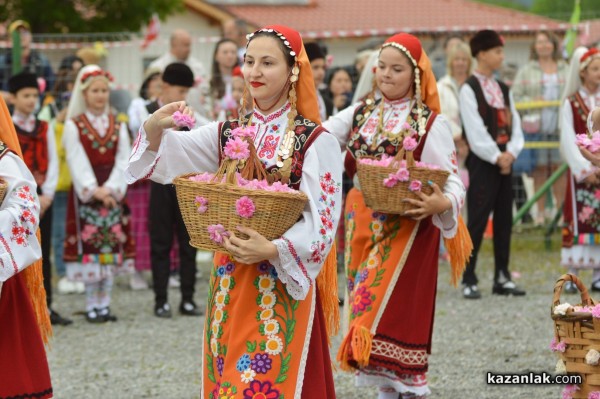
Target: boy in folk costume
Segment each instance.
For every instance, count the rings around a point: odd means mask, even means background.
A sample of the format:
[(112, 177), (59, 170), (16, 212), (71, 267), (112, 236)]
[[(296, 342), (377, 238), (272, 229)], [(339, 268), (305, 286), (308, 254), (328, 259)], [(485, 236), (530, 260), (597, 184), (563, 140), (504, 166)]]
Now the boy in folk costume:
[[(590, 160), (585, 158), (575, 142), (575, 135), (585, 133), (594, 129), (591, 111), (600, 105), (600, 51), (595, 48), (588, 49), (581, 47), (574, 52), (569, 68), (564, 101), (560, 116), (561, 137), (560, 139), (561, 151), (569, 167), (568, 182), (563, 211), (565, 226), (563, 230), (563, 240), (561, 252), (561, 265), (568, 268), (569, 273), (577, 274), (580, 269), (591, 268), (593, 272), (591, 290), (600, 292), (600, 219), (598, 210), (598, 195), (600, 191), (600, 168), (594, 166)], [(577, 288), (570, 282), (564, 289), (572, 293), (577, 292)]]
[(44, 121), (37, 119), (34, 113), (39, 96), (37, 75), (26, 72), (22, 72), (11, 77), (8, 82), (10, 99), (14, 107), (12, 118), (23, 154), (23, 159), (32, 173), (36, 181), (40, 204), (40, 211), (41, 219), (39, 225), (42, 239), (41, 243), (44, 280), (48, 310), (52, 324), (69, 325), (72, 321), (63, 317), (52, 309), (52, 265), (50, 259), (50, 252), (52, 237), (52, 204), (58, 178), (58, 159), (56, 150), (54, 132), (50, 124)]
[(68, 277), (74, 281), (84, 281), (86, 290), (86, 319), (93, 324), (117, 320), (109, 309), (115, 267), (133, 271), (134, 246), (129, 233), (129, 210), (124, 199), (127, 187), (124, 177), (130, 147), (127, 126), (116, 121), (115, 116), (109, 113), (108, 103), (110, 74), (94, 64), (80, 69), (69, 105), (63, 136), (63, 142), (73, 183), (67, 210), (66, 238), (64, 255)]
[(226, 144), (236, 128), (244, 126), (269, 177), (304, 192), (309, 199), (300, 219), (279, 238), (271, 241), (250, 228), (239, 228), (240, 232), (249, 235), (248, 241), (237, 237), (238, 231), (231, 231), (223, 240), (223, 246), (232, 256), (217, 252), (211, 274), (204, 332), (202, 386), (201, 398), (216, 398), (224, 396), (300, 399), (335, 398), (327, 338), (328, 332), (335, 334), (337, 300), (335, 251), (333, 245), (341, 201), (341, 177), (342, 161), (336, 140), (319, 126), (318, 106), (310, 66), (300, 35), (289, 27), (274, 25), (262, 29), (249, 36), (243, 71), (249, 92), (254, 100), (254, 111), (240, 120), (212, 123), (187, 132), (174, 131), (172, 114), (176, 111), (192, 114), (184, 103), (169, 104), (156, 111), (143, 127), (136, 141), (127, 172), (129, 182), (145, 177), (167, 185), (180, 174), (195, 172), (215, 172), (226, 158)]
[(470, 184), (467, 191), (468, 211), (468, 227), (473, 243), (473, 251), (463, 277), (463, 296), (468, 299), (480, 299), (481, 294), (477, 287), (478, 281), (475, 271), (478, 254), (489, 216), (493, 211), (493, 235), (495, 268), (493, 294), (524, 296), (526, 291), (520, 290), (512, 280), (509, 270), (510, 246), (512, 226), (513, 191), (511, 183), (512, 165), (523, 147), (524, 142), (520, 119), (514, 105), (514, 101), (507, 85), (493, 77), (494, 72), (500, 68), (504, 58), (503, 41), (497, 32), (490, 30), (478, 31), (470, 42), (471, 51), (477, 62), (477, 66), (460, 90), (460, 112), (465, 134), (470, 147), (470, 152), (465, 162), (470, 178)]
[(37, 183), (27, 166), (20, 157), (21, 153), (18, 139), (8, 110), (2, 98), (0, 98), (0, 329), (0, 368), (2, 375), (0, 379), (0, 398), (52, 398), (52, 389), (44, 345), (51, 333), (51, 328), (47, 310), (43, 282), (41, 259), (42, 253), (36, 232), (39, 220), (40, 204), (36, 193)]
[[(430, 392), (426, 376), (434, 321), (440, 235), (442, 235), (452, 256), (453, 282), (457, 280), (468, 255), (470, 242), (464, 225), (459, 217), (465, 190), (457, 172), (456, 154), (449, 124), (443, 115), (439, 115), (438, 94), (430, 62), (418, 39), (410, 34), (400, 33), (387, 39), (379, 52), (370, 94), (360, 102), (340, 112), (324, 123), (324, 127), (337, 138), (341, 146), (347, 150), (345, 162), (346, 172), (356, 183), (346, 197), (345, 220), (346, 239), (345, 256), (347, 284), (345, 316), (348, 327), (337, 355), (343, 369), (356, 372), (356, 385), (378, 387), (378, 399), (426, 397)], [(404, 150), (413, 150), (414, 160), (433, 164), (450, 173), (443, 188), (429, 181), (412, 180), (419, 186), (429, 184), (433, 189), (431, 196), (418, 191), (420, 200), (405, 199), (415, 206), (403, 215), (381, 213), (367, 207), (356, 173), (359, 158), (365, 156), (381, 157), (385, 154), (391, 157)], [(378, 91), (382, 98), (375, 98)]]

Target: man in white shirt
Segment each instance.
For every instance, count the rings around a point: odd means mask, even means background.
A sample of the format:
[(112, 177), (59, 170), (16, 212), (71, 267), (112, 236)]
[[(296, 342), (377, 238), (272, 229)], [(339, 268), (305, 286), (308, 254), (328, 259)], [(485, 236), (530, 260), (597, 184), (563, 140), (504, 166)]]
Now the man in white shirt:
[(459, 101), (461, 118), (470, 150), (466, 163), (470, 178), (470, 184), (467, 192), (468, 214), (468, 229), (472, 239), (474, 248), (463, 277), (463, 296), (468, 299), (479, 299), (481, 295), (477, 286), (478, 281), (475, 272), (477, 257), (489, 216), (493, 211), (493, 234), (495, 267), (493, 293), (501, 295), (525, 295), (525, 291), (521, 290), (512, 282), (508, 266), (509, 262), (512, 221), (512, 210), (513, 194), (511, 182), (512, 164), (518, 156), (523, 147), (524, 142), (519, 115), (514, 106), (514, 101), (507, 85), (493, 77), (494, 72), (500, 68), (504, 60), (503, 41), (496, 31), (489, 30), (478, 31), (470, 42), (472, 55), (477, 59), (477, 68), (461, 88)]
[(209, 114), (206, 108), (206, 102), (205, 98), (208, 91), (208, 82), (203, 64), (197, 59), (191, 55), (191, 51), (192, 37), (188, 32), (182, 29), (177, 29), (171, 34), (170, 41), (170, 50), (152, 62), (148, 68), (153, 68), (163, 71), (169, 65), (177, 62), (186, 64), (192, 70), (194, 77), (194, 85), (189, 91), (187, 97), (187, 103), (197, 112), (206, 118)]

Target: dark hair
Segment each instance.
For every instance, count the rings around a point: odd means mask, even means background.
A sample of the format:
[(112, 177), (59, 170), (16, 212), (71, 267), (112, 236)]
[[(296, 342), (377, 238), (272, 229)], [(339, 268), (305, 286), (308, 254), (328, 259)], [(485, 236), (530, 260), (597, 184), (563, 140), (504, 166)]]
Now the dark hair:
[(530, 60), (538, 60), (539, 57), (535, 49), (535, 45), (537, 38), (537, 36), (541, 34), (546, 36), (550, 41), (553, 45), (552, 59), (557, 62), (561, 58), (560, 45), (558, 38), (553, 33), (549, 31), (542, 30), (536, 32), (534, 36), (534, 40), (531, 45), (530, 50)]
[(289, 54), (290, 50), (285, 45), (282, 40), (277, 37), (275, 33), (269, 32), (257, 32), (252, 36), (248, 42), (248, 44), (253, 40), (258, 37), (269, 37), (275, 39), (278, 44), (280, 49), (283, 53), (287, 63), (290, 68), (294, 66), (295, 61), (294, 57)]
[(211, 95), (217, 98), (222, 98), (225, 94), (225, 86), (219, 65), (216, 59), (216, 56), (220, 46), (225, 43), (231, 43), (237, 47), (236, 42), (230, 39), (226, 38), (222, 38), (216, 43), (213, 54), (213, 58), (211, 70), (210, 89)]
[(329, 87), (333, 78), (338, 72), (342, 71), (346, 73), (349, 77), (351, 82), (352, 82), (352, 74), (344, 67), (337, 67), (333, 68), (328, 71), (327, 83), (327, 91), (330, 92)]
[(148, 93), (148, 89), (150, 85), (151, 82), (156, 78), (161, 76), (161, 72), (157, 71), (157, 72), (152, 73), (146, 77), (141, 86), (139, 91), (139, 95), (142, 99), (147, 100), (149, 99)]

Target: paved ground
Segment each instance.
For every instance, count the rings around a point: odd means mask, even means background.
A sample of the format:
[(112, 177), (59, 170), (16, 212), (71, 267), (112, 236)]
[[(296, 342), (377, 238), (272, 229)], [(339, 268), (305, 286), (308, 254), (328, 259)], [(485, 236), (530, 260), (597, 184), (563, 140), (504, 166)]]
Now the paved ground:
[[(490, 243), (486, 242), (478, 269), (484, 298), (478, 301), (463, 301), (459, 291), (449, 285), (448, 265), (440, 264), (439, 288), (429, 378), (433, 398), (456, 399), (519, 398), (543, 399), (559, 397), (560, 386), (486, 386), (486, 372), (516, 373), (553, 371), (556, 360), (548, 348), (552, 335), (552, 324), (549, 314), (554, 282), (562, 272), (558, 264), (558, 237), (553, 238), (554, 249), (548, 253), (544, 248), (541, 233), (529, 231), (515, 234), (513, 241), (513, 270), (522, 276), (517, 281), (529, 291), (524, 298), (499, 298), (491, 295), (492, 263)], [(113, 307), (120, 320), (116, 323), (90, 326), (78, 312), (84, 309), (84, 297), (76, 295), (56, 295), (55, 308), (66, 315), (73, 315), (75, 325), (56, 329), (49, 358), (56, 398), (199, 398), (202, 318), (187, 318), (176, 315), (172, 320), (157, 319), (152, 314), (152, 291), (132, 292), (124, 285), (115, 289)], [(354, 388), (352, 375), (336, 371), (335, 378), (337, 397), (342, 399), (377, 398), (374, 389)], [(203, 278), (197, 285), (199, 302), (205, 298), (206, 282)], [(180, 298), (177, 290), (170, 290), (171, 304), (176, 309)], [(332, 349), (334, 355), (340, 340), (338, 336)], [(589, 282), (591, 275), (583, 274), (584, 281)], [(577, 300), (572, 297), (568, 299), (572, 303)]]

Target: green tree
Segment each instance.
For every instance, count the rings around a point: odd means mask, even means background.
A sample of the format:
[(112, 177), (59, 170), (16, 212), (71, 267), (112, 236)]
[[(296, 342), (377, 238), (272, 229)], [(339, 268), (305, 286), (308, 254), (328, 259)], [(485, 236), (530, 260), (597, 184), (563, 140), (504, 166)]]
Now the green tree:
[(11, 21), (22, 18), (30, 23), (33, 33), (69, 33), (137, 31), (148, 22), (154, 13), (158, 14), (161, 19), (174, 12), (183, 9), (183, 0), (3, 0), (4, 4), (0, 9), (0, 21)]
[[(531, 8), (531, 12), (541, 15), (560, 20), (569, 21), (575, 5), (575, 0), (535, 0)], [(581, 20), (600, 18), (600, 0), (581, 0)]]

